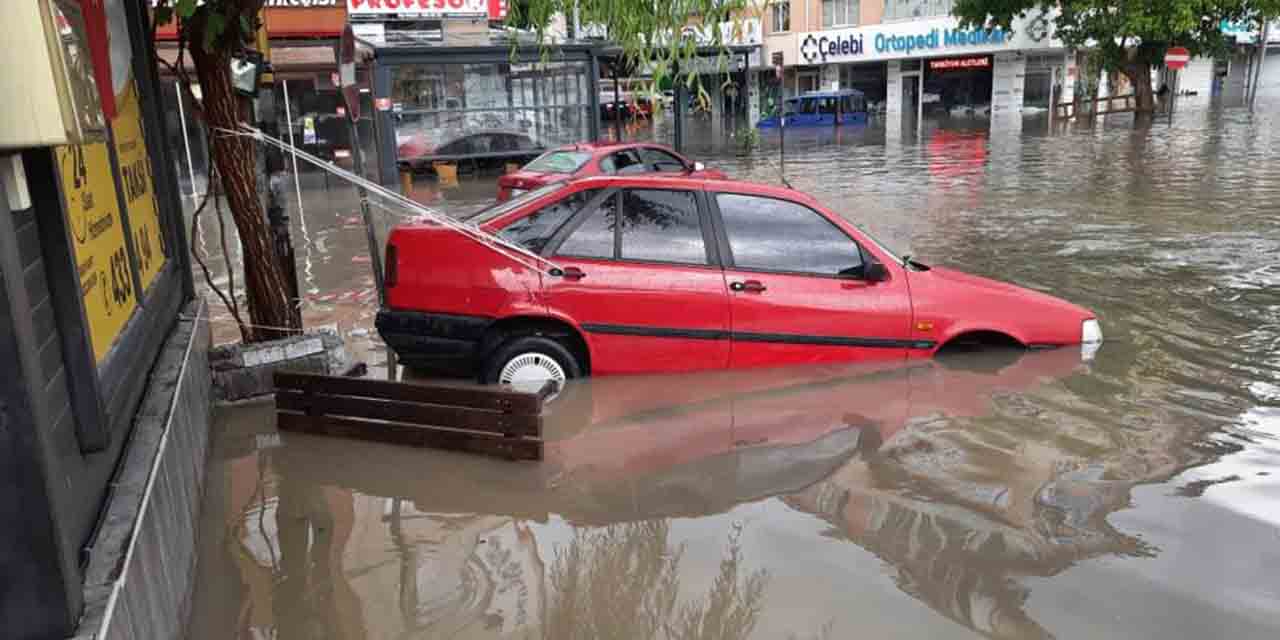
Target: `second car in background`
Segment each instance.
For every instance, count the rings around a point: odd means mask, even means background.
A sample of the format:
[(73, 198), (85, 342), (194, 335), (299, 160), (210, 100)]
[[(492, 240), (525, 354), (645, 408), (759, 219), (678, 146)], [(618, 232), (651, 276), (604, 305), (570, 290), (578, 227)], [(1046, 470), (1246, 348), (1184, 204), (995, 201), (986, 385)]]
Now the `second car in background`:
[(518, 171), (498, 178), (498, 201), (504, 201), (516, 195), (551, 183), (574, 178), (601, 175), (627, 175), (649, 173), (673, 173), (697, 178), (722, 179), (726, 177), (721, 171), (707, 168), (699, 162), (691, 161), (667, 147), (661, 145), (645, 143), (582, 143), (558, 148), (543, 154)]

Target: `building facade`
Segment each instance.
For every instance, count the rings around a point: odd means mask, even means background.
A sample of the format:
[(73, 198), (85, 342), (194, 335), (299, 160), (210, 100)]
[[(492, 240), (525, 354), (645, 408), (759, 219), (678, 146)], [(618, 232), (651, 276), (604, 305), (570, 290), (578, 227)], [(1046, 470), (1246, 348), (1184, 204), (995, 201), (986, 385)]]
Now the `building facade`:
[(1076, 73), (1074, 62), (1052, 32), (1052, 16), (1035, 13), (1015, 22), (1011, 30), (962, 29), (958, 19), (951, 16), (954, 0), (789, 0), (765, 5), (764, 64), (782, 62), (783, 72), (780, 79), (773, 73), (757, 73), (761, 112), (774, 110), (783, 98), (815, 90), (856, 89), (865, 93), (873, 115), (882, 115), (890, 128), (895, 120), (909, 125), (931, 119), (957, 118), (998, 119), (1049, 110), (1051, 95), (1072, 95)]

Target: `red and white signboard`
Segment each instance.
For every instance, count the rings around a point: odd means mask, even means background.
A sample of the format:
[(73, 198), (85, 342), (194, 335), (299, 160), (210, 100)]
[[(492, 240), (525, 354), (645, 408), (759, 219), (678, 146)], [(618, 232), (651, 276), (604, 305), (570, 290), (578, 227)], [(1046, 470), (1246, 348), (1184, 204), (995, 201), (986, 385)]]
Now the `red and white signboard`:
[(1165, 66), (1170, 69), (1175, 70), (1184, 68), (1188, 63), (1190, 59), (1190, 54), (1189, 50), (1183, 47), (1172, 47), (1167, 50), (1164, 60)]
[(445, 17), (471, 17), (492, 16), (491, 5), (500, 4), (494, 0), (347, 0), (348, 17), (367, 18), (389, 17), (397, 15), (432, 18)]
[(934, 59), (929, 61), (929, 70), (934, 71), (960, 70), (971, 69), (987, 69), (991, 68), (991, 58), (988, 56), (976, 56), (974, 57)]

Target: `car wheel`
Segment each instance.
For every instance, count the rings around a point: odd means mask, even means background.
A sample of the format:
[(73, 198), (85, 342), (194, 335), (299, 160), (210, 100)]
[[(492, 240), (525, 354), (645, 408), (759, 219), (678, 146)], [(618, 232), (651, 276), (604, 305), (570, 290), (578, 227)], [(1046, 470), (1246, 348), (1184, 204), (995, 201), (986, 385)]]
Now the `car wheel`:
[(518, 390), (531, 392), (539, 390), (547, 381), (555, 382), (561, 389), (567, 380), (581, 377), (581, 367), (570, 351), (561, 343), (549, 338), (538, 336), (521, 336), (506, 341), (489, 356), (482, 370), (481, 382), (488, 384), (507, 384)]

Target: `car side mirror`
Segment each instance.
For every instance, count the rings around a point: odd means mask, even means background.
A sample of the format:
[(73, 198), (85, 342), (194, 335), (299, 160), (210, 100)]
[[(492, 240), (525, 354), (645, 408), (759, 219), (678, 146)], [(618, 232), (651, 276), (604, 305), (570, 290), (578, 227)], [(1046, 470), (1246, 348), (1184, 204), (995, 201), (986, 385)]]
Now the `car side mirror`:
[(696, 172), (705, 170), (706, 167), (705, 164), (699, 161), (695, 161), (692, 166), (693, 168), (692, 170)]
[(889, 272), (883, 263), (876, 261), (872, 261), (865, 265), (863, 273), (863, 279), (868, 282), (880, 282), (889, 279)]

